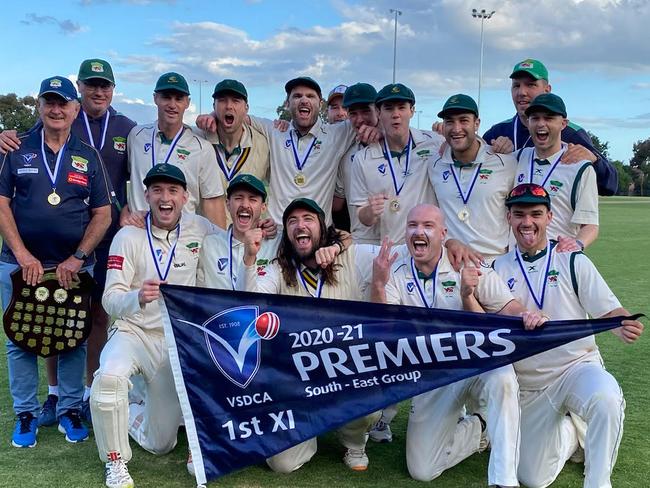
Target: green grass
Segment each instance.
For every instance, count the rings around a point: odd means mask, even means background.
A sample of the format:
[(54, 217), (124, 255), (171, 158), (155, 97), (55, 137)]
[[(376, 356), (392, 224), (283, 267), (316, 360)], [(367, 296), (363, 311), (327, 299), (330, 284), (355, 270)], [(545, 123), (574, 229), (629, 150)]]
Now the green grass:
[[(103, 487), (103, 472), (93, 439), (82, 445), (69, 445), (54, 427), (40, 429), (37, 448), (22, 451), (9, 446), (14, 419), (7, 383), (7, 374), (3, 339), (0, 351), (0, 487)], [(616, 197), (601, 200), (601, 232), (598, 240), (588, 252), (615, 293), (630, 312), (648, 312), (648, 291), (650, 287), (650, 199)], [(407, 413), (405, 402), (394, 424), (395, 441), (389, 445), (369, 444), (368, 449), (371, 465), (366, 473), (353, 473), (345, 469), (341, 461), (343, 451), (332, 434), (319, 439), (319, 451), (312, 461), (297, 472), (287, 476), (274, 474), (262, 466), (255, 466), (225, 477), (209, 486), (240, 487), (284, 486), (363, 487), (424, 486), (409, 478), (406, 468), (404, 443)], [(616, 488), (649, 486), (650, 448), (646, 407), (650, 404), (650, 388), (649, 373), (650, 341), (646, 335), (633, 346), (625, 346), (610, 333), (599, 335), (598, 341), (607, 366), (622, 386), (627, 402), (625, 431), (612, 481)], [(184, 434), (180, 432), (178, 447), (169, 455), (156, 457), (140, 449), (132, 442), (134, 455), (129, 467), (138, 487), (194, 487), (194, 482), (185, 469), (187, 446)], [(471, 457), (430, 484), (436, 488), (459, 487), (486, 487), (488, 453), (482, 453)], [(582, 488), (582, 466), (568, 463), (553, 488)], [(45, 395), (45, 381), (43, 376), (41, 394)]]

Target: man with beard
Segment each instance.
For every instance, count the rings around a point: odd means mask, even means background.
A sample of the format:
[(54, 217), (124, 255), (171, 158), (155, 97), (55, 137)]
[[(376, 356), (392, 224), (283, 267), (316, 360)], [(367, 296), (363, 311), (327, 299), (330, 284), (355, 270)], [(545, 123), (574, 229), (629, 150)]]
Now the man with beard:
[[(344, 250), (341, 243), (342, 235), (332, 226), (327, 227), (324, 212), (315, 201), (305, 198), (292, 200), (283, 213), (283, 232), (276, 259), (260, 273), (256, 265), (257, 257), (263, 242), (259, 231), (255, 229), (248, 231), (245, 236), (244, 265), (241, 270), (237, 285), (240, 290), (317, 298), (363, 300), (370, 276), (372, 257), (372, 246), (351, 246)], [(359, 418), (338, 430), (339, 438), (347, 449), (343, 462), (352, 470), (365, 471), (369, 465), (365, 449), (367, 432), (379, 417), (379, 412)], [(298, 469), (312, 458), (317, 449), (317, 439), (311, 438), (266, 460), (273, 471), (288, 473)]]
[[(513, 118), (496, 124), (485, 133), (483, 138), (499, 152), (504, 153), (515, 152), (525, 147), (532, 147), (533, 143), (525, 112), (532, 100), (538, 95), (551, 92), (551, 87), (547, 68), (540, 61), (533, 59), (527, 59), (516, 64), (510, 77), (512, 81), (511, 88), (511, 94), (513, 103), (517, 112)], [(561, 140), (569, 145), (568, 149), (562, 158), (562, 163), (570, 164), (586, 160), (592, 162), (597, 177), (599, 194), (605, 196), (614, 195), (618, 189), (618, 177), (616, 169), (611, 164), (594, 146), (589, 135), (584, 129), (573, 123), (568, 123), (561, 132)]]
[(427, 167), (437, 158), (443, 139), (437, 134), (408, 127), (414, 113), (415, 97), (412, 91), (401, 83), (388, 85), (380, 90), (376, 99), (376, 105), (379, 111), (379, 120), (384, 132), (382, 142), (371, 144), (356, 154), (350, 192), (350, 202), (355, 208), (360, 222), (367, 227), (379, 226), (380, 239), (387, 237), (397, 243), (403, 242), (404, 235), (405, 217), (408, 209), (419, 203), (430, 202), (433, 198), (427, 177)]
[(159, 76), (154, 92), (154, 102), (157, 107), (158, 119), (155, 123), (135, 127), (131, 132), (127, 142), (131, 179), (128, 195), (128, 204), (122, 212), (121, 221), (122, 225), (133, 225), (144, 227), (144, 216), (148, 208), (145, 196), (144, 186), (140, 183), (151, 168), (158, 164), (164, 163), (176, 165), (182, 169), (187, 179), (188, 199), (185, 210), (190, 213), (199, 212), (214, 224), (225, 229), (226, 223), (223, 188), (214, 150), (206, 140), (194, 134), (190, 128), (183, 123), (183, 116), (190, 102), (188, 85), (184, 77), (174, 71)]
[(197, 285), (211, 288), (235, 290), (239, 267), (243, 261), (245, 234), (250, 231), (256, 239), (262, 238), (262, 244), (255, 263), (258, 274), (263, 274), (266, 267), (276, 254), (280, 238), (266, 239), (265, 231), (261, 227), (261, 216), (266, 210), (266, 201), (267, 195), (263, 182), (253, 175), (240, 173), (232, 179), (227, 190), (226, 205), (232, 224), (227, 231), (220, 229), (215, 233), (206, 237), (200, 252), (197, 279)]
[[(409, 473), (416, 480), (429, 481), (476, 452), (487, 449), (486, 429), (491, 447), (490, 460), (488, 468), (488, 484), (492, 486), (511, 487), (518, 486), (516, 472), (519, 444), (519, 410), (517, 393), (518, 389), (513, 367), (509, 365), (437, 389), (413, 398), (407, 431), (406, 454)], [(374, 263), (371, 297), (373, 302), (392, 304), (477, 312), (485, 311), (506, 315), (522, 315), (525, 328), (533, 328), (546, 320), (541, 314), (528, 312), (510, 293), (507, 287), (489, 267), (475, 268), (467, 265), (461, 272), (454, 271), (447, 257), (447, 252), (442, 244), (446, 236), (445, 218), (439, 208), (429, 203), (415, 206), (408, 214), (405, 235), (407, 252), (403, 251), (390, 255), (390, 243), (384, 243)], [(479, 414), (463, 416), (465, 404), (470, 412), (486, 411), (485, 419)]]
[[(605, 370), (595, 339), (592, 335), (514, 363), (520, 388), (521, 422), (521, 453), (518, 470), (519, 481), (530, 487), (545, 487), (552, 484), (568, 459), (585, 459), (584, 488), (612, 486), (610, 478), (615, 463), (622, 434), (625, 403), (622, 392), (615, 378)], [(494, 270), (504, 281), (512, 284), (511, 289), (514, 296), (530, 309), (538, 309), (552, 320), (567, 320), (624, 316), (629, 315), (611, 291), (591, 261), (582, 252), (556, 253), (557, 244), (547, 230), (554, 217), (551, 208), (552, 197), (543, 186), (527, 182), (514, 188), (507, 197), (507, 217), (517, 244), (515, 248), (494, 262)], [(636, 320), (622, 320), (621, 327), (612, 331), (624, 342), (631, 343), (638, 339), (643, 330), (643, 324)], [(573, 420), (574, 415), (586, 424), (586, 437), (581, 438)]]
[[(88, 400), (93, 375), (99, 364), (99, 355), (106, 340), (108, 317), (101, 305), (101, 297), (104, 289), (108, 251), (113, 237), (119, 229), (119, 212), (126, 203), (126, 183), (128, 179), (128, 170), (126, 144), (127, 136), (136, 123), (111, 107), (115, 85), (115, 79), (111, 65), (103, 59), (87, 59), (81, 63), (78, 74), (77, 85), (81, 99), (81, 109), (71, 128), (71, 132), (82, 141), (94, 147), (100, 154), (115, 194), (113, 200), (111, 226), (95, 250), (96, 263), (94, 269), (94, 278), (98, 285), (93, 289), (91, 311), (93, 328), (87, 341), (86, 382), (82, 406), (82, 416), (90, 422)], [(58, 391), (55, 359), (46, 360), (48, 376), (48, 395), (39, 415), (39, 426), (53, 425), (56, 421), (56, 404), (58, 400)], [(0, 152), (17, 150), (20, 144), (15, 131), (5, 131), (0, 134)], [(39, 120), (34, 128), (29, 131), (40, 130), (43, 124)]]
[[(164, 454), (172, 450), (176, 444), (177, 431), (181, 421), (181, 414), (167, 351), (159, 305), (160, 284), (165, 283), (191, 286), (195, 284), (200, 247), (205, 235), (213, 231), (214, 227), (206, 218), (182, 211), (189, 198), (185, 176), (179, 166), (163, 163), (151, 168), (144, 179), (146, 201), (150, 209), (145, 218), (145, 227), (125, 226), (116, 235), (111, 246), (108, 262), (107, 283), (103, 298), (103, 306), (110, 315), (117, 317), (100, 358), (100, 366), (93, 381), (90, 401), (95, 435), (100, 459), (106, 464), (106, 487), (111, 488), (132, 488), (134, 484), (126, 466), (132, 455), (128, 439), (129, 435), (143, 448), (155, 454)], [(130, 377), (142, 374), (147, 401), (144, 406), (132, 404), (130, 413), (128, 394), (131, 383)]]

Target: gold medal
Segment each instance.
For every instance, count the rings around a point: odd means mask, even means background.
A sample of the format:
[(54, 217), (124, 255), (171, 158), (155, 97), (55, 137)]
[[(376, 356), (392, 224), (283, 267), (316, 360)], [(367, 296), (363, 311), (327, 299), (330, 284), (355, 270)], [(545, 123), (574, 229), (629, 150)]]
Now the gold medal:
[(399, 200), (396, 198), (395, 198), (390, 201), (389, 207), (392, 212), (398, 212), (400, 209), (401, 208)]
[(47, 200), (50, 205), (55, 206), (59, 204), (61, 200), (60, 196), (57, 194), (55, 190), (53, 190), (51, 194), (48, 195)]
[(462, 222), (466, 222), (469, 218), (470, 215), (469, 210), (467, 207), (463, 207), (458, 213), (457, 215), (460, 221)]
[(306, 183), (306, 178), (304, 174), (305, 173), (299, 172), (294, 176), (294, 182), (297, 186), (301, 187), (305, 185)]
[[(62, 288), (60, 288), (55, 290), (53, 296), (54, 300), (58, 303), (62, 303), (66, 301), (68, 295), (67, 291)], [(65, 314), (65, 310), (63, 309), (58, 309), (64, 311), (64, 313), (59, 315), (61, 315)]]

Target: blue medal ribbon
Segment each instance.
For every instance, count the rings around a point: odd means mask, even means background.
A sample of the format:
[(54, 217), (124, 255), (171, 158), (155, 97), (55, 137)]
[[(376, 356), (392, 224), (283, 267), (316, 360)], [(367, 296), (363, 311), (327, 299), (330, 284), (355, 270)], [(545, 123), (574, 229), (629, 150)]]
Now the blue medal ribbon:
[(148, 212), (146, 218), (146, 229), (150, 251), (152, 257), (156, 268), (157, 273), (161, 281), (166, 281), (167, 276), (168, 276), (175, 253), (176, 246), (180, 237), (180, 231), (181, 229), (180, 220), (177, 226), (177, 231), (176, 240), (170, 251), (165, 269), (163, 274), (161, 271), (156, 258), (155, 251), (152, 240), (151, 221), (151, 212)]
[(93, 138), (88, 119), (87, 115), (82, 108), (82, 113), (85, 124), (86, 130), (90, 144), (96, 149), (101, 152), (105, 144), (105, 140), (109, 123), (109, 112), (107, 109), (104, 119), (101, 137), (101, 142), (99, 147), (96, 146)]
[(231, 225), (228, 231), (229, 253), (229, 274), (232, 290), (236, 290), (236, 285), (235, 280), (233, 274), (233, 230)]
[(432, 289), (432, 300), (430, 304), (427, 300), (426, 296), (425, 291), (420, 285), (420, 280), (418, 276), (418, 272), (416, 266), (415, 268), (414, 259), (411, 257), (410, 261), (412, 274), (415, 282), (415, 284), (422, 302), (426, 308), (434, 308), (435, 300), (435, 292), (437, 280), (437, 275), (439, 260), (434, 270), (434, 273)]
[(482, 163), (478, 165), (475, 171), (470, 184), (467, 194), (464, 193), (458, 177), (455, 172), (453, 163), (450, 164), (450, 169), (454, 180), (464, 205), (467, 205), (468, 202), (476, 182), (481, 168), (482, 167)]
[(398, 186), (397, 180), (397, 176), (393, 167), (392, 157), (385, 138), (384, 136), (384, 158), (387, 160), (393, 184), (395, 191), (395, 196), (399, 196), (400, 193), (405, 183), (408, 172), (410, 161), (410, 154), (412, 143), (412, 137), (409, 131), (409, 137), (406, 149), (406, 159), (404, 169), (404, 176), (402, 180), (401, 185)]
[[(175, 147), (177, 143), (185, 128), (182, 124), (180, 129), (174, 137), (170, 145), (170, 147), (164, 160), (163, 164), (168, 162)], [(151, 148), (151, 152), (152, 168), (156, 165), (155, 150), (155, 138), (158, 132), (160, 132), (157, 125), (152, 129)]]
[(304, 157), (302, 160), (299, 156), (297, 148), (297, 144), (294, 141), (293, 137), (293, 133), (291, 130), (289, 134), (292, 149), (294, 157), (295, 164), (298, 170), (298, 171), (302, 171), (303, 168), (318, 138), (314, 137), (314, 138), (311, 144), (304, 155)]
[[(514, 149), (515, 153), (518, 149), (518, 146), (517, 141), (518, 129), (517, 131), (518, 124), (521, 124), (521, 122), (518, 115), (515, 115), (514, 119), (513, 120), (513, 131), (514, 145)], [(530, 134), (524, 143), (521, 147), (524, 148), (530, 139), (531, 137)]]
[[(545, 187), (545, 185), (549, 179), (551, 175), (559, 163), (562, 156), (566, 150), (567, 146), (563, 144), (563, 147), (555, 161), (552, 165), (546, 176), (540, 186)], [(530, 168), (529, 183), (534, 183), (534, 162), (535, 150), (532, 150), (530, 158)]]
[[(550, 266), (553, 249), (549, 241), (546, 248), (547, 252), (545, 270), (541, 277), (543, 282), (541, 288), (541, 294), (538, 296), (529, 279), (523, 264), (521, 254), (517, 246), (515, 248), (515, 256), (528, 288), (533, 299), (539, 310), (542, 311), (545, 297), (545, 293), (548, 280), (548, 273)], [(538, 277), (536, 290), (539, 290), (540, 286), (539, 282), (540, 278)]]
[(50, 169), (47, 158), (45, 150), (45, 140), (44, 129), (41, 129), (41, 152), (44, 166), (49, 178), (51, 182), (52, 193), (56, 193), (56, 182), (58, 175), (61, 162), (65, 153), (70, 136), (69, 135), (64, 144), (59, 150), (56, 158), (55, 167), (53, 173)]

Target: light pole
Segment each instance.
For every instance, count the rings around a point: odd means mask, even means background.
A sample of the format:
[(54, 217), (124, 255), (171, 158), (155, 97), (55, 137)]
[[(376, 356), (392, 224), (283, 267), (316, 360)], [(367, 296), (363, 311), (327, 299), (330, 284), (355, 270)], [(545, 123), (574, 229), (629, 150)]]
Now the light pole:
[(394, 85), (396, 78), (396, 57), (397, 35), (397, 27), (398, 23), (397, 18), (400, 15), (402, 15), (402, 11), (395, 9), (390, 9), (390, 13), (394, 13), (394, 42), (393, 65), (393, 71), (392, 82)]
[(193, 79), (194, 82), (199, 84), (199, 109), (198, 114), (204, 113), (202, 111), (202, 84), (204, 83), (208, 83), (208, 80), (205, 80)]
[(481, 21), (480, 49), (480, 65), (479, 74), (478, 97), (477, 104), (480, 112), (481, 84), (482, 86), (483, 57), (483, 49), (484, 45), (483, 41), (484, 35), (484, 21), (491, 18), (496, 11), (487, 12), (484, 8), (479, 11), (476, 9), (472, 9), (472, 18), (479, 18)]

